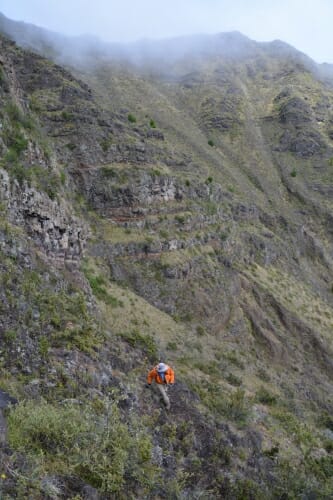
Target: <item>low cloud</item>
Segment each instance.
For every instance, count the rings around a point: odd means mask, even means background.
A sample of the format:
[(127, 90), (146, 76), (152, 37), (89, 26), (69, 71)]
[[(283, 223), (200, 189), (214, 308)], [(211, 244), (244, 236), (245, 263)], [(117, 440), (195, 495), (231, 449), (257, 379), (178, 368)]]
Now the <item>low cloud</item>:
[(93, 34), (107, 41), (127, 42), (145, 38), (163, 38), (198, 33), (216, 33), (237, 30), (257, 41), (270, 41), (274, 39), (280, 39), (294, 46), (319, 62), (333, 62), (331, 51), (333, 43), (333, 33), (330, 22), (333, 18), (333, 2), (329, 0), (284, 0), (273, 2), (266, 0), (191, 0), (121, 0), (93, 0), (31, 0), (2, 0), (0, 8), (5, 15), (13, 19), (29, 22), (67, 35)]

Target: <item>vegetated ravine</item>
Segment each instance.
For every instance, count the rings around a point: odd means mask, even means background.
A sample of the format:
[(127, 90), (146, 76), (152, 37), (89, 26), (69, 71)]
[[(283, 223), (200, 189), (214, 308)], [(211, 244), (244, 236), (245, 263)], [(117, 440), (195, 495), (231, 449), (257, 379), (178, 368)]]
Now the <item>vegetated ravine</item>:
[[(123, 48), (82, 39), (70, 39), (0, 17), (0, 257), (0, 389), (7, 401), (19, 402), (0, 410), (2, 428), (0, 443), (0, 494), (3, 498), (148, 499), (316, 499), (331, 498), (333, 487), (333, 87), (329, 67), (320, 66), (283, 42), (257, 43), (237, 33), (137, 44)], [(176, 371), (176, 385), (170, 392), (171, 410), (167, 413), (154, 390), (145, 388), (146, 373), (159, 359), (171, 365)]]

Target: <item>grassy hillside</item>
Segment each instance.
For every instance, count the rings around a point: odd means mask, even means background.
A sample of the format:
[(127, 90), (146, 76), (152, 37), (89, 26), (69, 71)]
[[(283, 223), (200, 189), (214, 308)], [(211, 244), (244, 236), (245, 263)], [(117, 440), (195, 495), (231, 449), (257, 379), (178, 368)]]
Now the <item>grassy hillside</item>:
[[(152, 55), (140, 65), (134, 60), (110, 58), (110, 54), (97, 54), (93, 65), (64, 68), (1, 38), (1, 119), (0, 144), (1, 342), (0, 389), (16, 396), (20, 403), (7, 411), (7, 437), (0, 451), (3, 466), (0, 487), (5, 498), (313, 498), (329, 498), (332, 490), (333, 410), (332, 373), (333, 304), (332, 179), (332, 88), (318, 78), (316, 65), (284, 44), (257, 44), (236, 33), (189, 43), (181, 57), (165, 57), (165, 64), (157, 64)], [(176, 369), (177, 384), (170, 393), (172, 411), (167, 414), (154, 391), (144, 387), (147, 370), (161, 359)]]

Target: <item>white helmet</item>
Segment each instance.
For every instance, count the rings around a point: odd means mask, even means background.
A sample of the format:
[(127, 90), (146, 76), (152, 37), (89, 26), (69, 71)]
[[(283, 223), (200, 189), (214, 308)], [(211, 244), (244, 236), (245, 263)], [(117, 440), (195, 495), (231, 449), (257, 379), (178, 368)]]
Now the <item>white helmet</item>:
[(157, 371), (160, 373), (166, 372), (168, 368), (168, 365), (167, 365), (163, 363), (159, 363), (157, 366)]

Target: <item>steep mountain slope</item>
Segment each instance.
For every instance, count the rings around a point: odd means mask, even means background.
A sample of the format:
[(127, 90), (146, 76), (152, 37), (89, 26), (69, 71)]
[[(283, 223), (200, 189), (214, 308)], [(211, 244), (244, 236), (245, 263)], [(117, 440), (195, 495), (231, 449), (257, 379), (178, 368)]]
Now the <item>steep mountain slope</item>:
[[(112, 58), (105, 48), (95, 51), (94, 65), (80, 63), (65, 69), (1, 37), (1, 239), (1, 388), (12, 393), (21, 403), (8, 414), (8, 446), (0, 448), (5, 477), (1, 484), (5, 495), (38, 498), (252, 498), (329, 498), (332, 490), (333, 408), (332, 372), (333, 300), (332, 114), (333, 94), (329, 81), (320, 81), (316, 64), (283, 43), (258, 44), (236, 33), (145, 46), (125, 49)], [(178, 381), (171, 394), (172, 412), (166, 415), (155, 395), (144, 388), (145, 373), (160, 358), (175, 367)]]

